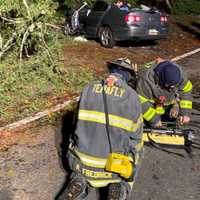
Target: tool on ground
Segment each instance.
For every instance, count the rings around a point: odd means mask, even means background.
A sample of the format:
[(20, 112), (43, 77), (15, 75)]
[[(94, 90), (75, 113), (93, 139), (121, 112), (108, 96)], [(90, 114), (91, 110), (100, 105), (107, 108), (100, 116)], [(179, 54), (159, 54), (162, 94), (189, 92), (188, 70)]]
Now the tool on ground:
[(166, 127), (167, 128), (144, 128), (143, 139), (143, 140), (145, 143), (153, 145), (155, 147), (165, 151), (169, 153), (172, 153), (180, 155), (180, 154), (173, 152), (167, 151), (165, 148), (165, 150), (161, 147), (171, 147), (184, 148), (189, 155), (191, 155), (192, 151), (192, 147), (195, 148), (200, 148), (200, 143), (196, 142), (197, 140), (194, 135), (194, 130), (190, 129), (181, 130), (181, 129), (174, 128), (170, 128)]

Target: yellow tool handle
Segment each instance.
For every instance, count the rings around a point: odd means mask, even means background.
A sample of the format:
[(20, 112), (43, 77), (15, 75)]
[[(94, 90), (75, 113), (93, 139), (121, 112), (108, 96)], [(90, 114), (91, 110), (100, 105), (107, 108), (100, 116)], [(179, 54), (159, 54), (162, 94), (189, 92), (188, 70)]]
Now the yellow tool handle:
[(162, 144), (175, 145), (183, 145), (181, 146), (185, 145), (185, 140), (184, 136), (176, 135), (163, 134), (153, 133), (143, 133), (142, 141), (143, 140), (145, 142), (150, 142), (152, 140), (156, 143)]

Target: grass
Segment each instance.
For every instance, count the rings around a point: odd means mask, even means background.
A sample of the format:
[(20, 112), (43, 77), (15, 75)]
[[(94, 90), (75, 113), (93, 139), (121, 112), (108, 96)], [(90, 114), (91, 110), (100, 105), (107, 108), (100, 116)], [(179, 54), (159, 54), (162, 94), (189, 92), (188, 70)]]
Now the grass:
[(67, 43), (71, 43), (72, 41), (65, 37), (58, 37), (53, 41), (55, 42), (50, 44), (50, 48), (53, 53), (54, 58), (56, 58), (56, 69), (50, 65), (46, 51), (40, 51), (35, 55), (28, 59), (24, 59), (21, 65), (17, 61), (16, 55), (8, 55), (5, 60), (2, 61), (0, 65), (0, 126), (23, 118), (48, 108), (56, 104), (58, 99), (61, 101), (65, 99), (64, 97), (74, 93), (79, 93), (84, 85), (90, 80), (94, 79), (94, 72), (90, 69), (85, 69), (77, 66), (73, 63), (68, 66), (64, 66), (63, 60), (63, 54), (64, 56), (62, 45)]
[(182, 23), (183, 24), (187, 25), (188, 26), (192, 26), (193, 22), (194, 23), (200, 24), (200, 21), (198, 17), (193, 15), (174, 15), (174, 17), (177, 21)]

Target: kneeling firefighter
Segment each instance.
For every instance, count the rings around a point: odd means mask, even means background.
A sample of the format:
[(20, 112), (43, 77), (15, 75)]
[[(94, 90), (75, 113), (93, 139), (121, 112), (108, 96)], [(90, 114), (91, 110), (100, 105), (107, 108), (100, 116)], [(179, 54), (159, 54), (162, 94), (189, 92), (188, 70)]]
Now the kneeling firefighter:
[(129, 198), (132, 186), (137, 173), (143, 147), (142, 141), (143, 123), (142, 110), (139, 98), (135, 91), (126, 84), (134, 73), (130, 60), (122, 58), (114, 62), (108, 62), (108, 66), (110, 74), (105, 80), (92, 82), (85, 86), (82, 92), (79, 105), (78, 119), (75, 131), (71, 139), (71, 143), (69, 147), (69, 151), (67, 157), (72, 172), (68, 186), (62, 195), (63, 199), (68, 200), (77, 199), (83, 199), (86, 197), (90, 187), (95, 187), (95, 188), (108, 186), (108, 195), (107, 200), (125, 200)]
[(180, 124), (185, 124), (189, 123), (192, 107), (192, 97), (191, 99), (192, 83), (187, 77), (186, 73), (182, 70), (181, 66), (169, 61), (158, 58), (155, 65), (152, 66), (139, 71), (138, 78), (136, 86), (136, 90), (139, 95), (142, 105), (144, 121), (149, 125), (153, 127), (162, 127), (163, 118), (167, 121), (174, 121), (177, 119), (179, 119)]

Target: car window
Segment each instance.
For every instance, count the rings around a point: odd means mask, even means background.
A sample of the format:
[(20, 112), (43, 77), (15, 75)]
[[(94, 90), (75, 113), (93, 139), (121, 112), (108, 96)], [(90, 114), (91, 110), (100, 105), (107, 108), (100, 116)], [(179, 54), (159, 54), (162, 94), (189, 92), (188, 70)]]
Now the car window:
[(92, 10), (94, 11), (92, 12), (106, 11), (107, 7), (108, 9), (108, 4), (106, 2), (102, 1), (97, 1), (94, 5)]

